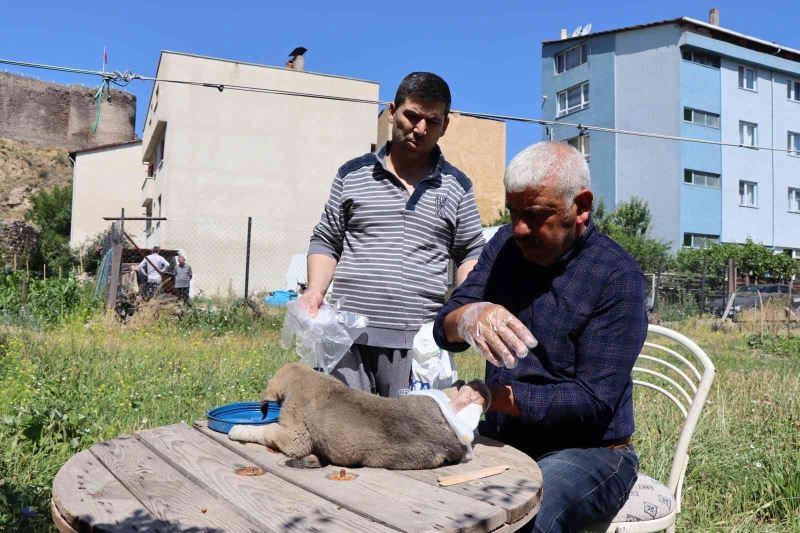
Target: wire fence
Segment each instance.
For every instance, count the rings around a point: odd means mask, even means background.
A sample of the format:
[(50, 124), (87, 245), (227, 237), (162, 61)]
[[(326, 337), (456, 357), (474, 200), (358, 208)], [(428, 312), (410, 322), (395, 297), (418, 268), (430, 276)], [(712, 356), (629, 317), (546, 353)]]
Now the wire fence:
[[(184, 256), (185, 262), (192, 270), (189, 292), (190, 297), (235, 298), (260, 298), (276, 290), (296, 290), (299, 284), (306, 281), (306, 256), (311, 228), (300, 229), (276, 227), (257, 217), (242, 216), (211, 219), (175, 219), (140, 221), (118, 220), (111, 222), (102, 252), (103, 259), (98, 278), (98, 291), (109, 290), (109, 279), (117, 268), (121, 276), (135, 272), (146, 256), (152, 253), (155, 246), (160, 246), (159, 254), (171, 264), (162, 277), (165, 284), (172, 279), (179, 256)], [(116, 243), (120, 256), (118, 267), (114, 266), (113, 256)]]
[[(119, 299), (126, 305), (143, 295), (142, 289), (146, 284), (146, 278), (136, 273), (141, 262), (159, 246), (159, 254), (169, 262), (163, 276), (161, 291), (180, 295), (175, 289), (175, 267), (181, 254), (192, 270), (188, 298), (240, 299), (259, 302), (277, 290), (297, 290), (300, 284), (307, 282), (306, 257), (311, 228), (283, 228), (272, 225), (258, 217), (239, 216), (226, 218), (204, 219), (116, 220), (111, 222), (107, 234), (102, 241), (101, 262), (97, 272), (97, 295), (104, 295), (109, 306), (119, 308)], [(731, 262), (729, 274), (659, 272), (646, 274), (648, 310), (659, 320), (680, 320), (708, 313), (721, 317), (728, 309), (731, 318), (745, 307), (756, 301), (748, 291), (748, 279), (736, 275), (735, 264)], [(800, 305), (800, 285), (782, 284), (779, 292), (773, 288), (781, 283), (765, 279), (757, 286), (766, 300), (784, 298), (793, 313)]]

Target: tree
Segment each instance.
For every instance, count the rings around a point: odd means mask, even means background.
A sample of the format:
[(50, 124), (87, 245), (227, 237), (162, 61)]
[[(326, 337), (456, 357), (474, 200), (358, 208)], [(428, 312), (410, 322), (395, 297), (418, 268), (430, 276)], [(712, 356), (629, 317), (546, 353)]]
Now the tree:
[(30, 198), (32, 205), (25, 214), (25, 219), (35, 224), (40, 230), (39, 262), (46, 264), (52, 271), (61, 267), (69, 270), (73, 263), (73, 258), (69, 248), (69, 240), (71, 221), (71, 211), (72, 189), (71, 184), (64, 187), (55, 187), (49, 191), (45, 190), (34, 193)]
[(629, 201), (620, 203), (615, 211), (610, 215), (613, 222), (621, 231), (634, 236), (646, 236), (649, 230), (651, 219), (650, 209), (645, 201), (633, 195)]

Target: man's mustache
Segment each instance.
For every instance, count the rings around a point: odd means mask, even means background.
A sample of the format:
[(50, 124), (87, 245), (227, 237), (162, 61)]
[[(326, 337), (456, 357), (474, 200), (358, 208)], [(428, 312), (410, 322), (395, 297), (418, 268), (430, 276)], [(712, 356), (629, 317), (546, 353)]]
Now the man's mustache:
[(528, 237), (524, 238), (516, 238), (515, 236), (515, 240), (519, 246), (524, 247), (537, 247), (542, 244), (540, 240), (535, 238)]

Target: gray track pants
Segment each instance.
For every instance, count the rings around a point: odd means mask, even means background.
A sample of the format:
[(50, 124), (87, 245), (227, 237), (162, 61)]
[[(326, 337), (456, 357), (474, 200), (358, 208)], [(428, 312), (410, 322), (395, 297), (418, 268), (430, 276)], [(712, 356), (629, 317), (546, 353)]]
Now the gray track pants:
[(335, 367), (331, 374), (350, 387), (386, 397), (398, 397), (403, 389), (407, 391), (409, 387), (412, 357), (409, 349), (397, 349), (354, 344)]

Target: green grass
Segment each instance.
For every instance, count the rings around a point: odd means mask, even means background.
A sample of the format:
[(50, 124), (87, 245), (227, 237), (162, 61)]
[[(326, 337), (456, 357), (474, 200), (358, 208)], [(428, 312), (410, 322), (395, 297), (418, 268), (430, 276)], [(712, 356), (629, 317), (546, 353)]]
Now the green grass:
[[(49, 512), (50, 487), (55, 473), (73, 454), (101, 441), (140, 429), (202, 418), (209, 407), (235, 401), (255, 400), (274, 370), (296, 357), (279, 347), (280, 316), (252, 317), (249, 310), (234, 308), (211, 310), (200, 307), (180, 320), (172, 318), (145, 319), (123, 326), (101, 317), (68, 320), (44, 330), (16, 324), (0, 328), (0, 531), (51, 531)], [(695, 340), (711, 355), (719, 371), (690, 451), (691, 455), (678, 529), (685, 531), (800, 531), (800, 356), (793, 342), (754, 343), (746, 333), (711, 332), (709, 324), (695, 321), (670, 325)], [(643, 471), (666, 482), (678, 421), (675, 409), (648, 392), (636, 392), (637, 426), (635, 441)], [(483, 362), (476, 354), (458, 355), (459, 374), (465, 379), (482, 376)]]

